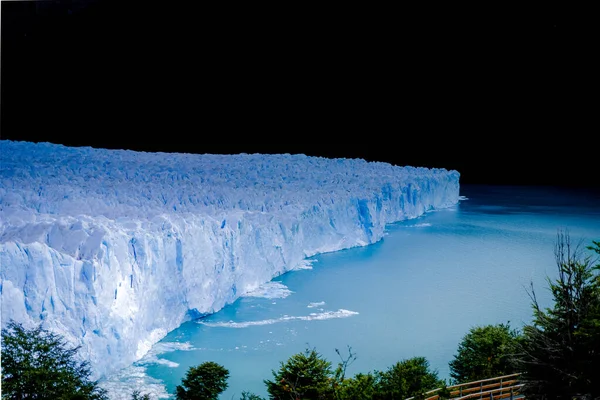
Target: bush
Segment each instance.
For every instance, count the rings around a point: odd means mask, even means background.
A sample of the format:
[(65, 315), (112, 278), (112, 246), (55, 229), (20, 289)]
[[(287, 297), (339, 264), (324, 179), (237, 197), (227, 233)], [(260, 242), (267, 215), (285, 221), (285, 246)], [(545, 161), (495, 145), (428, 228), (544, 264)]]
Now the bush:
[(514, 357), (518, 340), (520, 336), (516, 330), (512, 330), (509, 323), (505, 324), (491, 325), (472, 328), (463, 338), (458, 347), (457, 353), (449, 364), (450, 368), (450, 375), (457, 384), (511, 374), (516, 372)]
[(332, 398), (333, 394), (333, 380), (331, 367), (331, 363), (327, 361), (314, 349), (307, 349), (302, 353), (298, 353), (292, 356), (284, 363), (282, 362), (280, 368), (277, 372), (272, 371), (273, 377), (273, 381), (267, 380), (264, 381), (267, 387), (270, 398), (274, 400), (295, 398), (308, 399)]
[(370, 400), (375, 398), (375, 391), (376, 377), (371, 373), (364, 374), (362, 373), (358, 373), (352, 378), (348, 378), (343, 380), (336, 391), (336, 399), (353, 399)]
[(229, 376), (229, 371), (222, 366), (214, 362), (205, 362), (195, 367), (190, 367), (182, 381), (182, 385), (176, 386), (176, 398), (179, 400), (217, 400), (219, 395), (228, 387), (227, 380)]
[(427, 391), (443, 386), (444, 382), (438, 379), (437, 371), (429, 371), (429, 362), (423, 357), (415, 357), (397, 363), (386, 371), (382, 372), (376, 372), (376, 379), (374, 399), (389, 400), (403, 400), (409, 397), (417, 396)]

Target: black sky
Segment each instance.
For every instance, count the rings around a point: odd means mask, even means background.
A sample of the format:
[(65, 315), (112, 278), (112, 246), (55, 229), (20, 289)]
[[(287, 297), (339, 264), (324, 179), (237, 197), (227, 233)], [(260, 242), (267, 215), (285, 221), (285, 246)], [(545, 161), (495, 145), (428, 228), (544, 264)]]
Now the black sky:
[(361, 158), (395, 164), (458, 169), (463, 183), (598, 185), (598, 109), (592, 100), (598, 65), (594, 60), (593, 27), (579, 20), (566, 18), (559, 9), (542, 9), (535, 17), (521, 18), (516, 11), (487, 8), (407, 9), (340, 6), (285, 7), (250, 5), (192, 6), (193, 2), (163, 2), (156, 6), (97, 0), (78, 2), (2, 2), (2, 139), (46, 141), (68, 145), (153, 151), (211, 153), (302, 153), (315, 156)]

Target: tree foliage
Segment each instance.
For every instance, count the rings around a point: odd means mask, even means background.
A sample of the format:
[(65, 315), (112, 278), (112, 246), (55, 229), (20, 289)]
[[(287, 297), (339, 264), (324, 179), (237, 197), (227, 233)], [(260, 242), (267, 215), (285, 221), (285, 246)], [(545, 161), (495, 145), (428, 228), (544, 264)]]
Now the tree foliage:
[(272, 371), (273, 376), (273, 380), (265, 380), (270, 399), (276, 400), (283, 399), (293, 399), (297, 398), (306, 399), (329, 399), (333, 394), (332, 376), (331, 363), (327, 361), (314, 349), (305, 349), (304, 352), (292, 355), (285, 363), (282, 362), (278, 371)]
[(358, 373), (353, 377), (344, 379), (339, 385), (336, 391), (336, 399), (352, 399), (371, 400), (375, 398), (376, 390), (376, 376), (370, 372), (368, 373)]
[[(585, 255), (582, 244), (573, 245), (567, 232), (559, 232), (555, 246), (555, 258), (558, 269), (558, 277), (555, 281), (547, 280), (554, 300), (553, 307), (543, 310), (538, 303), (532, 283), (530, 294), (533, 311), (533, 323), (524, 327), (523, 332), (524, 336), (518, 361), (523, 372), (522, 379), (526, 385), (524, 389), (526, 396), (536, 399), (600, 399), (600, 311), (600, 278), (597, 272), (600, 266), (592, 255)], [(600, 242), (594, 242), (588, 249), (600, 255)]]
[(450, 374), (455, 383), (462, 383), (511, 374), (517, 371), (514, 359), (517, 343), (520, 336), (518, 331), (510, 328), (510, 323), (473, 327), (462, 339), (453, 360), (449, 362)]
[(222, 366), (214, 362), (209, 361), (188, 369), (185, 376), (182, 380), (182, 385), (176, 386), (176, 398), (179, 400), (217, 400), (220, 393), (227, 389), (228, 385), (227, 380), (229, 377), (229, 371)]
[(71, 348), (62, 337), (38, 326), (29, 330), (14, 321), (9, 321), (6, 328), (2, 329), (2, 399), (11, 399), (17, 400), (29, 398), (44, 400), (71, 399), (100, 400), (108, 399), (105, 391), (98, 386), (96, 381), (90, 379), (91, 371), (87, 362), (79, 362), (76, 357), (79, 347)]
[(421, 394), (428, 390), (444, 386), (445, 382), (438, 379), (437, 371), (430, 371), (429, 362), (423, 357), (416, 357), (398, 362), (387, 370), (356, 374), (354, 377), (346, 377), (346, 369), (357, 357), (348, 346), (348, 356), (344, 358), (336, 348), (341, 360), (334, 372), (331, 368), (331, 363), (327, 361), (314, 349), (306, 349), (303, 353), (299, 353), (292, 356), (283, 364), (277, 372), (273, 371), (274, 380), (265, 382), (271, 400), (288, 399), (328, 399), (345, 400), (350, 399), (373, 400), (403, 400), (409, 397)]
[(403, 400), (409, 397), (421, 395), (426, 391), (434, 389), (442, 386), (445, 383), (438, 378), (437, 371), (431, 371), (428, 360), (423, 357), (415, 357), (398, 362), (387, 370), (382, 372), (376, 371), (375, 393), (372, 399), (383, 400)]

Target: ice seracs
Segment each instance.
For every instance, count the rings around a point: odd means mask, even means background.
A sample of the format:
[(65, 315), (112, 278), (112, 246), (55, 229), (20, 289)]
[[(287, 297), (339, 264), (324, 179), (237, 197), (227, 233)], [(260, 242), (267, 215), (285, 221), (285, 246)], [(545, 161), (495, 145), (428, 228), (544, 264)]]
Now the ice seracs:
[(419, 216), (428, 210), (450, 207), (459, 201), (459, 172), (442, 169), (403, 167), (357, 159), (330, 159), (289, 154), (275, 155), (246, 154), (226, 155), (172, 154), (69, 147), (47, 143), (4, 141), (0, 141), (0, 246), (2, 326), (10, 319), (29, 325), (42, 321), (44, 326), (59, 333), (82, 348), (81, 352), (91, 363), (96, 378), (130, 364), (145, 355), (151, 346), (184, 321), (214, 312), (286, 271), (306, 265), (306, 258), (321, 253), (374, 243), (382, 238), (386, 224)]

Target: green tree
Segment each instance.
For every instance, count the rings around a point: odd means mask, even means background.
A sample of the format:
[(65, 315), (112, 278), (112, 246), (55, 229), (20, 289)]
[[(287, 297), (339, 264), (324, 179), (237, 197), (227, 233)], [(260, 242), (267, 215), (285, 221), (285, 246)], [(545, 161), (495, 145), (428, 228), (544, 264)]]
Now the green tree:
[(189, 368), (185, 376), (182, 380), (182, 385), (176, 386), (176, 398), (179, 400), (217, 400), (219, 394), (223, 392), (228, 386), (227, 380), (229, 377), (229, 371), (222, 366), (214, 362), (205, 362), (197, 366)]
[(510, 323), (473, 327), (463, 338), (458, 347), (457, 353), (449, 364), (451, 376), (455, 383), (462, 383), (511, 374), (517, 372), (514, 357), (520, 335), (518, 331), (511, 329)]
[(403, 400), (409, 397), (421, 395), (426, 391), (441, 387), (445, 383), (438, 378), (437, 371), (430, 371), (428, 359), (421, 357), (415, 357), (410, 359), (400, 361), (387, 370), (382, 372), (378, 371), (375, 373), (377, 381), (375, 385), (375, 393), (372, 399), (383, 400)]
[(336, 391), (336, 399), (346, 399), (369, 400), (374, 399), (376, 388), (375, 389), (376, 379), (375, 375), (369, 372), (370, 373), (358, 373), (353, 377), (344, 379), (339, 385)]
[[(534, 399), (600, 399), (600, 312), (600, 278), (598, 274), (599, 265), (593, 255), (586, 255), (582, 243), (576, 245), (572, 244), (569, 234), (559, 231), (554, 252), (559, 274), (555, 281), (547, 279), (554, 303), (551, 308), (542, 309), (538, 303), (532, 283), (529, 294), (532, 300), (533, 316), (533, 323), (524, 327), (523, 338), (518, 359), (526, 397)], [(595, 241), (588, 249), (600, 255), (600, 242)]]
[(31, 329), (25, 329), (21, 324), (11, 320), (2, 331), (1, 355), (2, 359), (2, 399), (11, 399), (19, 400), (29, 398), (44, 400), (71, 399), (101, 400), (108, 399), (106, 392), (98, 386), (96, 381), (90, 380), (91, 372), (87, 361), (79, 362), (76, 357), (79, 347), (71, 348), (62, 337), (43, 328), (39, 325)]
[(298, 353), (292, 356), (284, 363), (282, 362), (280, 368), (277, 372), (272, 371), (273, 376), (273, 380), (265, 380), (270, 399), (274, 400), (299, 398), (304, 400), (323, 399), (330, 399), (333, 395), (333, 373), (331, 369), (331, 363), (327, 361), (314, 349), (307, 349), (302, 353)]

